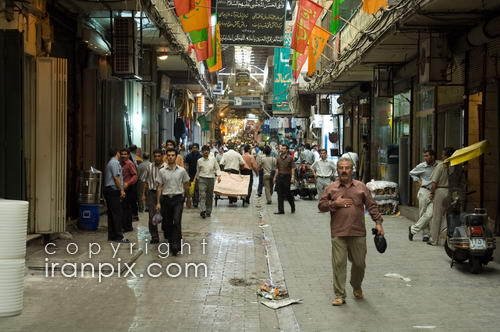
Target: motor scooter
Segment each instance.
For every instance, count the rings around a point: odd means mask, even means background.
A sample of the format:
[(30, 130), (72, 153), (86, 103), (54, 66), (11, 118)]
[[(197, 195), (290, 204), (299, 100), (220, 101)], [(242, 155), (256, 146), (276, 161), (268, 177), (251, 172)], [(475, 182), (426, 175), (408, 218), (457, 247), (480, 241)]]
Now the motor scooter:
[(444, 247), (447, 254), (451, 259), (451, 268), (457, 262), (462, 263), (468, 260), (470, 272), (476, 274), (482, 272), (484, 266), (488, 264), (493, 258), (493, 253), (496, 247), (496, 240), (488, 226), (488, 217), (486, 209), (480, 208), (476, 208), (473, 213), (461, 212), (461, 201), (459, 193), (453, 191), (450, 204), (446, 214), (447, 226), (446, 240)]
[(299, 195), (301, 199), (307, 198), (313, 200), (317, 193), (316, 183), (313, 172), (311, 167), (312, 166), (305, 162), (303, 162), (296, 166), (296, 178), (297, 180), (295, 194)]

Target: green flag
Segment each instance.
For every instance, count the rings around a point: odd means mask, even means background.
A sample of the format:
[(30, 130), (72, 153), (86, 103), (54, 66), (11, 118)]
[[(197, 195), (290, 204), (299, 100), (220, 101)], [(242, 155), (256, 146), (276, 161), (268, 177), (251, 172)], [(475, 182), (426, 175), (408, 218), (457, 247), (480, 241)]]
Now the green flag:
[(208, 28), (204, 28), (204, 29), (192, 31), (188, 33), (191, 39), (193, 45), (204, 41), (208, 41)]
[(333, 35), (339, 31), (341, 23), (340, 16), (340, 5), (345, 1), (343, 0), (334, 0), (331, 9), (330, 31)]

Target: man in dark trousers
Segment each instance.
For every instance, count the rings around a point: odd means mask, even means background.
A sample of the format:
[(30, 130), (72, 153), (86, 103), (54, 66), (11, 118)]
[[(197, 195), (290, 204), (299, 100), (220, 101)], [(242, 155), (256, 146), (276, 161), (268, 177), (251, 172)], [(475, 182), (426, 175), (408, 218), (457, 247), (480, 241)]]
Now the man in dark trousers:
[[(190, 151), (186, 156), (184, 161), (185, 167), (188, 172), (190, 179), (190, 187), (193, 181), (197, 181), (195, 179), (197, 168), (197, 163), (198, 159), (202, 158), (202, 154), (199, 151), (199, 144), (194, 142), (191, 146)], [(195, 189), (193, 197), (187, 197), (186, 207), (190, 207), (191, 205), (188, 201), (192, 199), (192, 203), (195, 208), (198, 207), (199, 199), (199, 192), (198, 183), (195, 183)]]
[(120, 162), (122, 167), (123, 183), (123, 188), (125, 191), (126, 195), (124, 200), (122, 200), (122, 205), (124, 214), (122, 227), (124, 232), (128, 232), (133, 231), (132, 221), (133, 219), (133, 204), (137, 204), (137, 196), (133, 193), (136, 188), (136, 184), (138, 179), (138, 176), (136, 168), (134, 164), (130, 158), (130, 153), (128, 149), (120, 149)]
[(122, 212), (121, 200), (125, 198), (125, 193), (123, 186), (122, 168), (119, 161), (120, 157), (119, 149), (111, 148), (109, 154), (110, 159), (105, 169), (104, 178), (104, 197), (106, 201), (108, 220), (108, 241), (114, 241), (128, 243), (129, 241), (123, 237), (122, 226), (123, 213)]
[(284, 201), (286, 197), (291, 207), (291, 213), (295, 213), (295, 207), (294, 198), (290, 190), (291, 183), (295, 181), (295, 166), (292, 158), (289, 152), (289, 147), (285, 144), (280, 145), (280, 155), (277, 159), (276, 164), (276, 173), (274, 179), (274, 184), (275, 182), (277, 187), (278, 205), (278, 211), (273, 214), (284, 214)]
[(353, 171), (354, 163), (350, 157), (341, 157), (337, 164), (338, 179), (326, 188), (319, 202), (318, 207), (321, 212), (330, 212), (330, 220), (332, 251), (332, 262), (334, 278), (333, 282), (335, 297), (331, 305), (340, 306), (345, 303), (346, 294), (345, 290), (347, 259), (352, 262), (350, 283), (353, 288), (354, 299), (362, 300), (364, 296), (361, 288), (366, 266), (365, 261), (367, 251), (365, 221), (365, 206), (375, 224), (378, 235), (384, 235), (384, 230), (382, 226), (383, 218), (374, 199), (364, 183), (353, 179)]
[(164, 237), (168, 241), (169, 249), (175, 257), (181, 249), (182, 230), (181, 225), (184, 200), (184, 194), (189, 190), (189, 176), (185, 169), (176, 164), (177, 152), (174, 148), (167, 148), (166, 153), (167, 164), (160, 171), (157, 181), (158, 185), (157, 190), (157, 201), (156, 210), (161, 211), (162, 219), (162, 229), (164, 233)]
[(157, 179), (159, 175), (160, 171), (163, 167), (163, 157), (161, 149), (157, 149), (153, 151), (153, 158), (154, 162), (149, 164), (146, 173), (146, 182), (148, 186), (148, 190), (146, 198), (147, 206), (149, 214), (149, 219), (148, 226), (151, 237), (150, 243), (155, 244), (159, 243), (159, 239), (158, 226), (152, 223), (153, 217), (156, 213), (157, 191)]

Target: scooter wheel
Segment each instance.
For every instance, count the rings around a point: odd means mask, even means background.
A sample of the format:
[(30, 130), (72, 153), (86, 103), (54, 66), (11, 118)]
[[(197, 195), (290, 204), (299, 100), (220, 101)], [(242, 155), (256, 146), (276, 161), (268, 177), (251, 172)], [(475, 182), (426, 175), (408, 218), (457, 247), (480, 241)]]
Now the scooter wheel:
[(471, 257), (469, 260), (470, 273), (477, 274), (481, 273), (483, 267), (481, 262), (479, 258), (477, 257)]

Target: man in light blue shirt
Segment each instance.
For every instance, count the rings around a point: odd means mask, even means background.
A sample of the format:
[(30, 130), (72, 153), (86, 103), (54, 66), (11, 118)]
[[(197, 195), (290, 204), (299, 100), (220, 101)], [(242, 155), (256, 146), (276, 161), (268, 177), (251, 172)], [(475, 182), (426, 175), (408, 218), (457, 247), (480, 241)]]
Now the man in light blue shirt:
[(112, 148), (109, 152), (110, 159), (106, 167), (104, 175), (104, 196), (106, 201), (108, 220), (108, 241), (113, 241), (126, 243), (130, 242), (123, 237), (122, 225), (123, 219), (123, 214), (121, 202), (125, 197), (125, 192), (123, 186), (123, 182), (122, 169), (119, 160), (120, 156), (119, 149)]
[(423, 241), (425, 242), (429, 241), (429, 234), (430, 232), (429, 223), (432, 218), (433, 210), (433, 203), (430, 196), (431, 192), (431, 183), (430, 179), (432, 172), (437, 164), (435, 157), (435, 152), (430, 149), (424, 150), (424, 161), (411, 170), (409, 174), (415, 182), (419, 182), (420, 186), (417, 196), (419, 203), (419, 220), (413, 225), (409, 226), (408, 239), (412, 241), (415, 234), (422, 230), (423, 234)]

